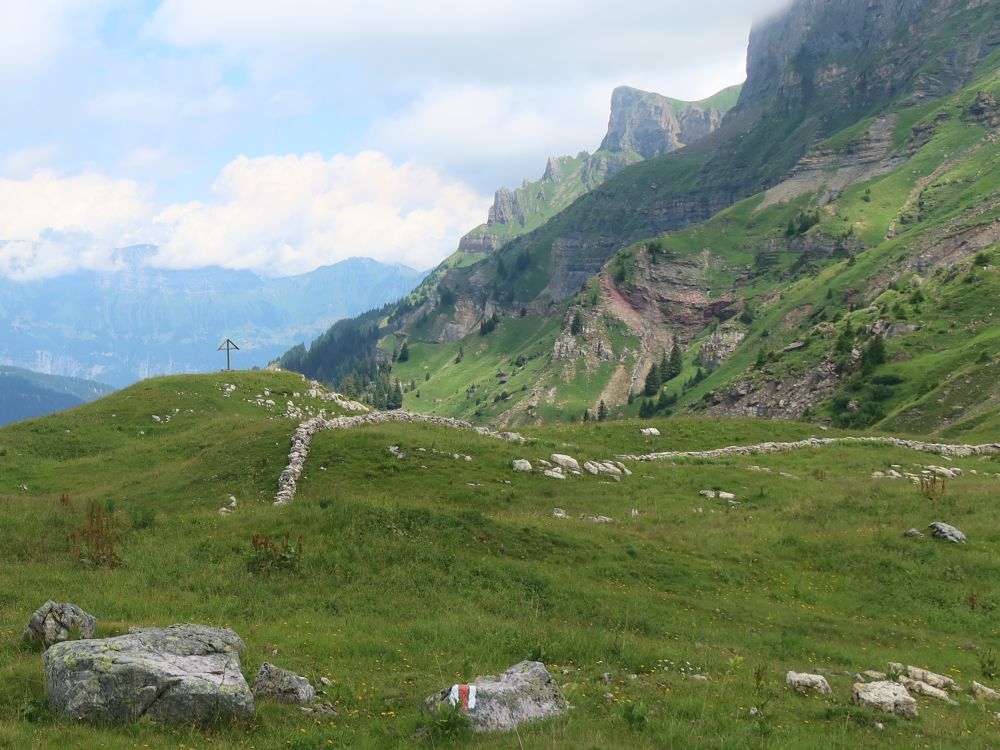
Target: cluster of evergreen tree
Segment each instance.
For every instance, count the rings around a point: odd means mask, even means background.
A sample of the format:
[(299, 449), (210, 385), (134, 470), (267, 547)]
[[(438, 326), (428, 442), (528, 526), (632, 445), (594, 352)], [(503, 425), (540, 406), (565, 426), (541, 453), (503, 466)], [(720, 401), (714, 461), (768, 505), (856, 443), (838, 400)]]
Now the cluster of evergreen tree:
[(400, 303), (392, 303), (353, 318), (340, 320), (315, 340), (308, 349), (302, 344), (298, 344), (283, 355), (276, 364), (283, 369), (298, 372), (332, 386), (352, 398), (369, 403), (378, 408), (400, 408), (402, 404), (402, 390), (399, 383), (390, 379), (391, 363), (381, 361), (377, 353), (377, 342), (384, 333), (380, 328), (379, 322)]
[(646, 396), (656, 396), (660, 391), (662, 385), (676, 377), (681, 373), (683, 366), (682, 358), (683, 354), (678, 344), (675, 342), (669, 354), (664, 352), (660, 363), (654, 363), (647, 375), (644, 386), (644, 392)]

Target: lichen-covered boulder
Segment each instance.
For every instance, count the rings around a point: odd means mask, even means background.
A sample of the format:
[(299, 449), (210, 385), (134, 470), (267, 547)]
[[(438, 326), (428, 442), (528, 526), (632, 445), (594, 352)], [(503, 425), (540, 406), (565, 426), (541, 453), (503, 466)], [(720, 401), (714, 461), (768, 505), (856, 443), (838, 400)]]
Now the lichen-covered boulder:
[(256, 699), (269, 698), (281, 703), (298, 704), (304, 705), (312, 702), (315, 697), (315, 690), (306, 678), (295, 673), (265, 662), (260, 668), (256, 676), (252, 691)]
[(69, 641), (55, 644), (44, 655), (49, 704), (53, 711), (75, 719), (116, 723), (136, 721), (144, 716), (156, 721), (210, 725), (224, 719), (250, 717), (254, 711), (254, 698), (241, 672), (239, 656), (244, 644), (232, 630), (193, 624), (178, 624), (163, 628), (135, 628), (127, 635), (104, 639)]
[(71, 603), (60, 603), (48, 600), (38, 609), (32, 615), (22, 637), (26, 640), (40, 643), (46, 649), (56, 643), (68, 640), (77, 632), (80, 638), (93, 638), (96, 632), (97, 618)]
[(853, 687), (852, 702), (857, 705), (892, 714), (914, 717), (918, 715), (916, 701), (902, 684), (889, 681), (877, 681), (869, 683), (855, 683)]
[(510, 668), (498, 677), (489, 676), (477, 678), (473, 683), (445, 688), (429, 697), (425, 702), (426, 709), (434, 711), (449, 707), (456, 707), (469, 717), (472, 727), (477, 731), (509, 731), (522, 724), (558, 715), (566, 711), (569, 707), (557, 684), (540, 661), (523, 661)]

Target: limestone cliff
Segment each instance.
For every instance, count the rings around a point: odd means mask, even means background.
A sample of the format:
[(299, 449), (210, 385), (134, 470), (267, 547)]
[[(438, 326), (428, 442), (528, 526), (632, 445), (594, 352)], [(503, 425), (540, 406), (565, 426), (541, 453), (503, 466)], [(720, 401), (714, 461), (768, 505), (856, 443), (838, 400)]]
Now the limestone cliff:
[(671, 152), (701, 139), (718, 127), (725, 113), (735, 102), (740, 87), (731, 87), (702, 102), (683, 102), (653, 93), (624, 86), (615, 89), (612, 95), (611, 115), (608, 130), (600, 148), (612, 152), (632, 151), (647, 159)]
[(596, 153), (580, 152), (577, 156), (550, 157), (540, 181), (526, 181), (517, 189), (499, 188), (489, 212), (487, 222), (472, 230), (460, 240), (459, 251), (467, 253), (491, 253), (512, 239), (536, 228), (580, 197), (636, 162), (674, 151), (701, 139), (718, 128), (726, 111), (736, 103), (741, 86), (730, 87), (703, 101), (686, 102), (624, 86), (615, 89), (612, 96), (608, 131)]

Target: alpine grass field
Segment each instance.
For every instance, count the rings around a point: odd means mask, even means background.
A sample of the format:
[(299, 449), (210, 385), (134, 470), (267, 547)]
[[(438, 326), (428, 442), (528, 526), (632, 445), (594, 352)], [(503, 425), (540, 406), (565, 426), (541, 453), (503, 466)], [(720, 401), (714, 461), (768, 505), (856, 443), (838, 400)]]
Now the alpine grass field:
[[(332, 406), (303, 395), (308, 386), (293, 373), (245, 372), (152, 379), (70, 411), (0, 430), (0, 746), (54, 748), (627, 748), (996, 747), (999, 709), (966, 693), (971, 680), (1000, 685), (997, 605), (1000, 601), (1000, 527), (995, 510), (1000, 470), (998, 456), (951, 459), (889, 446), (846, 444), (742, 457), (629, 462), (631, 477), (571, 476), (561, 481), (511, 470), (512, 460), (564, 453), (583, 459), (850, 434), (801, 423), (678, 418), (529, 428), (523, 445), (429, 425), (389, 424), (316, 434), (294, 502), (277, 508), (271, 502), (297, 419), (285, 416), (287, 401), (303, 412)], [(49, 598), (74, 602), (99, 617), (98, 638), (126, 632), (128, 627), (189, 621), (232, 627), (248, 645), (241, 662), (249, 681), (264, 660), (299, 672), (321, 686), (339, 714), (321, 717), (260, 700), (255, 720), (204, 729), (141, 722), (113, 728), (56, 718), (47, 707), (41, 654), (18, 638), (32, 611)], [(544, 661), (573, 707), (566, 715), (505, 734), (473, 735), (452, 717), (427, 716), (419, 708), (429, 693), (530, 658)], [(963, 687), (956, 706), (918, 696), (920, 716), (910, 720), (875, 714), (850, 704), (852, 674), (885, 667), (892, 660), (952, 675)], [(252, 535), (285, 538), (301, 540), (301, 558), (265, 571), (253, 565)], [(113, 521), (111, 565), (96, 565), (83, 538), (90, 506)], [(921, 471), (915, 464), (956, 466), (964, 473), (930, 489), (903, 479), (873, 479), (873, 471)], [(825, 670), (834, 694), (801, 696), (784, 685), (784, 672)], [(940, 519), (968, 533), (964, 546), (902, 535)], [(733, 492), (739, 505), (698, 495), (704, 489)], [(233, 514), (219, 515), (231, 494), (239, 500)], [(663, 437), (642, 437), (639, 426), (657, 426)], [(589, 523), (583, 516), (610, 515), (614, 523)], [(277, 406), (258, 405), (265, 388)]]

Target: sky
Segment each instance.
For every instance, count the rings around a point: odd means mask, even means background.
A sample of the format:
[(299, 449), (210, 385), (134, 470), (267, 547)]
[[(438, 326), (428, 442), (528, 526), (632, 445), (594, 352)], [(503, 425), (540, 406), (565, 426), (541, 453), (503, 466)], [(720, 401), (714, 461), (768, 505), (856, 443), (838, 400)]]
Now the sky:
[(784, 5), (784, 0), (620, 0), (612, 4), (590, 0), (97, 0), (0, 0), (0, 276), (26, 281), (85, 269), (115, 270), (114, 248), (146, 243), (158, 246), (150, 262), (164, 268), (228, 267), (281, 276), (300, 273), (356, 255), (428, 269), (453, 252), (462, 234), (484, 221), (495, 190), (541, 176), (547, 157), (596, 149), (607, 127), (611, 90), (622, 84), (694, 101), (744, 79), (749, 26)]

